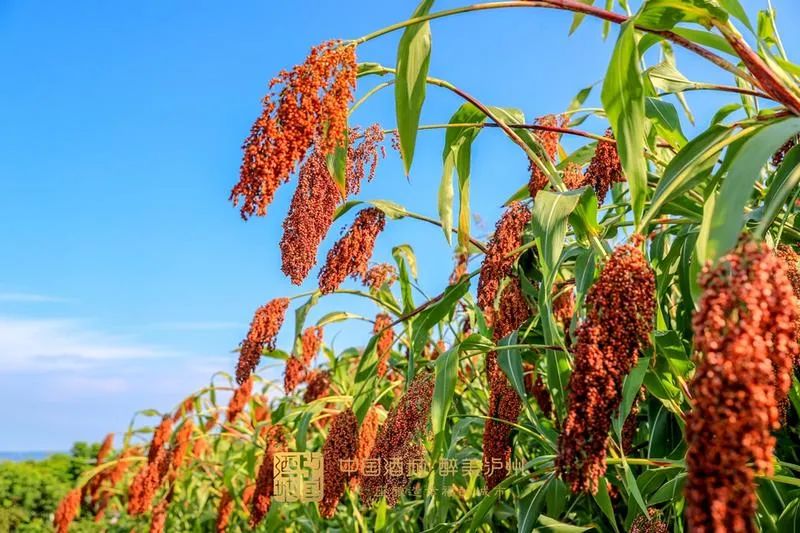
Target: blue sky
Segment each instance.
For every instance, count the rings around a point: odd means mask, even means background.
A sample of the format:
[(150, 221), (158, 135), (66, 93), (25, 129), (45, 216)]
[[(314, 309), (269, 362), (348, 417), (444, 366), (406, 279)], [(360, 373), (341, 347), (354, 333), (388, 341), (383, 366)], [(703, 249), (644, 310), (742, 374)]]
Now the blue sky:
[[(4, 431), (0, 433), (0, 450), (66, 449), (74, 440), (99, 440), (108, 431), (123, 431), (135, 409), (168, 409), (218, 371), (234, 369), (233, 349), (244, 334), (253, 310), (271, 297), (298, 293), (280, 273), (279, 228), (293, 187), (281, 188), (268, 217), (244, 222), (226, 199), (238, 173), (240, 146), (258, 109), (266, 84), (275, 73), (302, 60), (311, 46), (329, 38), (353, 38), (407, 17), (416, 2), (310, 1), (304, 2), (54, 2), (0, 1), (0, 48), (5, 81), (0, 86), (0, 403)], [(488, 104), (523, 108), (527, 117), (563, 110), (579, 89), (602, 79), (613, 41), (601, 42), (599, 24), (588, 20), (573, 38), (567, 36), (570, 16), (546, 9), (487, 12), (434, 22), (431, 75), (450, 80)], [(476, 143), (473, 160), (474, 234), (490, 232), (504, 199), (526, 181), (527, 163), (517, 149), (495, 132), (484, 132)], [(409, 182), (393, 153), (380, 166), (376, 179), (364, 188), (362, 198), (389, 198), (417, 212), (435, 216), (443, 133), (422, 132)], [(389, 260), (392, 245), (410, 243), (418, 253), (422, 287), (432, 295), (444, 285), (451, 270), (450, 252), (438, 229), (412, 221), (391, 222), (378, 240), (376, 260)], [(392, 92), (384, 91), (356, 113), (353, 124), (394, 126)], [(444, 123), (461, 102), (431, 87), (422, 123)], [(358, 48), (359, 60), (392, 64), (399, 33)], [(791, 31), (800, 20), (800, 9), (790, 0), (777, 0), (787, 50), (796, 50), (799, 37)], [(682, 53), (678, 64), (692, 80), (726, 82), (728, 77)], [(325, 337), (339, 348), (361, 342), (365, 325), (331, 327)], [(336, 296), (324, 300), (311, 318), (341, 307), (370, 316), (375, 311), (363, 302)], [(713, 112), (714, 98), (694, 93), (688, 97), (701, 125)], [(606, 125), (589, 121), (585, 127), (600, 133)], [(438, 9), (464, 4), (456, 1), (440, 1)], [(744, 2), (748, 8), (763, 7), (761, 0)], [(315, 272), (304, 288), (314, 287)]]

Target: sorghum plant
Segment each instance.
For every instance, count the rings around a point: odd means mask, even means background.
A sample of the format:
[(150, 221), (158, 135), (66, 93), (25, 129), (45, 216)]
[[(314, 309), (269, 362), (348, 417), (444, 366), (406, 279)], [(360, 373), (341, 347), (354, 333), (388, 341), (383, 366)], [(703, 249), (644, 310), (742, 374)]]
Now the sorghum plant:
[[(736, 0), (644, 0), (640, 2), (569, 0), (492, 1), (437, 11), (433, 0), (423, 0), (409, 17), (357, 39), (321, 43), (304, 61), (275, 77), (245, 144), (240, 176), (230, 196), (244, 218), (265, 215), (278, 187), (298, 177), (280, 241), (283, 274), (309, 291), (296, 296), (266, 294), (239, 349), (235, 378), (222, 374), (158, 420), (156, 429), (132, 427), (65, 498), (54, 517), (60, 532), (79, 514), (94, 514), (103, 527), (184, 531), (195, 530), (490, 531), (791, 531), (800, 518), (800, 385), (793, 369), (798, 360), (800, 207), (800, 66), (792, 62), (778, 35), (774, 9), (750, 13)], [(598, 99), (589, 88), (579, 91), (571, 106), (528, 120), (518, 108), (527, 102), (485, 102), (429, 71), (432, 33), (440, 19), (495, 10), (530, 10), (559, 9), (574, 28), (586, 18), (599, 18), (616, 41)], [(407, 174), (413, 179), (415, 146), (445, 137), (439, 187), (414, 182), (416, 194), (431, 192), (430, 217), (393, 202), (363, 197), (361, 182), (382, 179), (384, 144), (394, 147)], [(279, 501), (273, 458), (284, 452), (320, 453), (326, 459), (319, 503)], [(390, 241), (399, 219), (443, 231), (441, 260), (451, 274), (432, 295), (421, 292), (414, 250)], [(519, 180), (471, 172), (472, 146), (488, 135), (501, 135), (521, 151)], [(472, 223), (471, 182), (488, 179), (508, 193), (491, 235)], [(367, 114), (373, 94), (394, 91), (396, 122), (364, 127), (349, 122), (354, 107)], [(440, 110), (440, 124), (420, 123), (427, 89), (447, 91), (462, 101), (455, 110)], [(399, 37), (395, 64), (363, 63), (362, 43)], [(695, 121), (690, 104), (694, 91), (706, 91), (721, 108), (707, 124)], [(688, 54), (725, 82), (689, 81), (676, 62)], [(334, 343), (334, 329), (369, 321), (365, 340), (347, 348)], [(311, 320), (314, 310), (350, 297), (366, 299), (376, 307), (364, 316), (345, 306)], [(331, 228), (350, 225), (337, 241)]]

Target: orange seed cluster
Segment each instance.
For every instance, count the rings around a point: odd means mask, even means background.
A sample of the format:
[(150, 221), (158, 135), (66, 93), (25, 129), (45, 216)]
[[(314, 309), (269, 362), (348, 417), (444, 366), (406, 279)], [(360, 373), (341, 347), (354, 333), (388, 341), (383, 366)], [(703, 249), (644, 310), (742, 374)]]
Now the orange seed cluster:
[(358, 448), (358, 422), (352, 410), (346, 409), (338, 414), (333, 420), (329, 433), (322, 450), (323, 455), (324, 475), (323, 498), (319, 505), (320, 514), (325, 518), (330, 518), (334, 515), (339, 501), (345, 490), (345, 485), (357, 475), (357, 470), (342, 470), (343, 462), (356, 461)]
[(652, 329), (655, 307), (655, 277), (636, 241), (633, 245), (619, 245), (609, 258), (598, 279), (590, 289), (586, 297), (587, 317), (578, 328), (573, 370), (568, 387), (568, 410), (560, 437), (556, 469), (573, 492), (596, 493), (599, 479), (605, 472), (606, 445), (612, 417), (617, 410), (621, 400), (623, 381), (637, 361), (640, 351), (650, 343), (649, 336)]
[(328, 253), (326, 262), (319, 274), (319, 288), (324, 295), (335, 291), (348, 276), (354, 276), (363, 277), (366, 272), (369, 259), (372, 255), (376, 238), (385, 227), (385, 214), (377, 208), (367, 208), (359, 212), (348, 232), (338, 241)]
[(694, 406), (686, 419), (687, 456), (686, 515), (689, 528), (695, 532), (729, 531), (734, 532), (755, 531), (754, 517), (757, 509), (755, 473), (772, 474), (775, 438), (771, 433), (780, 427), (779, 405), (790, 388), (792, 365), (799, 352), (794, 330), (798, 316), (797, 304), (784, 262), (763, 243), (742, 240), (733, 251), (720, 259), (714, 268), (706, 267), (700, 279), (702, 294), (693, 322), (697, 369), (690, 386)]
[(348, 108), (353, 96), (357, 69), (354, 46), (345, 46), (331, 40), (313, 48), (305, 61), (291, 70), (281, 72), (270, 84), (270, 92), (264, 97), (262, 113), (253, 125), (243, 147), (244, 154), (240, 172), (240, 179), (231, 192), (231, 199), (235, 205), (241, 204), (241, 216), (246, 219), (254, 214), (264, 216), (277, 188), (286, 181), (313, 144), (321, 155), (326, 156), (343, 143), (346, 137)]
[(240, 353), (236, 371), (237, 381), (240, 385), (245, 382), (259, 363), (263, 349), (274, 350), (275, 346), (275, 339), (283, 323), (289, 304), (289, 298), (275, 298), (257, 310), (252, 320), (247, 337), (241, 342)]

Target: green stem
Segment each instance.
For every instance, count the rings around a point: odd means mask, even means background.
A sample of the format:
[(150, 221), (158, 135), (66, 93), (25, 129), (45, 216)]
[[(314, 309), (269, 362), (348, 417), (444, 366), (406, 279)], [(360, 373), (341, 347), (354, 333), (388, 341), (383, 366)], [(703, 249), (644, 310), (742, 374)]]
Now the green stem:
[[(431, 13), (393, 24), (368, 34), (348, 43), (358, 45), (387, 34), (413, 25), (436, 19), (464, 13), (506, 8), (549, 8), (581, 13), (619, 25), (628, 21), (629, 17), (599, 8), (592, 5), (583, 3), (579, 0), (519, 0), (482, 3)], [(689, 40), (670, 31), (662, 31), (636, 26), (636, 29), (658, 35), (677, 44), (682, 47), (695, 53), (735, 75), (752, 83), (756, 81), (747, 72), (743, 71), (721, 57)]]

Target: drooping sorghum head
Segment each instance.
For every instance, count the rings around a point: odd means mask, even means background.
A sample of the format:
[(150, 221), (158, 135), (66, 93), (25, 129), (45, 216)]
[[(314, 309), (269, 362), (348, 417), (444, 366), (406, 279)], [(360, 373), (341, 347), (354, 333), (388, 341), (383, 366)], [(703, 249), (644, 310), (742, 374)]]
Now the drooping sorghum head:
[(168, 469), (170, 462), (169, 452), (162, 447), (154, 460), (149, 462), (142, 467), (134, 478), (129, 488), (128, 497), (128, 514), (133, 515), (138, 515), (143, 513), (150, 509), (153, 497), (157, 491)]
[(252, 377), (248, 377), (234, 392), (228, 404), (227, 411), (227, 423), (233, 423), (246, 406), (251, 396), (253, 384), (253, 380)]
[(177, 432), (171, 452), (171, 464), (173, 472), (176, 474), (182, 465), (189, 447), (191, 441), (191, 437), (194, 429), (194, 425), (191, 418), (187, 418)]
[(465, 253), (457, 253), (455, 259), (455, 265), (452, 273), (449, 280), (451, 285), (458, 283), (467, 273), (468, 262), (469, 258), (469, 254)]
[(329, 394), (331, 380), (329, 371), (319, 370), (314, 370), (309, 373), (307, 380), (307, 386), (303, 397), (304, 403), (310, 403)]
[(175, 423), (183, 417), (188, 415), (192, 413), (194, 409), (194, 403), (195, 399), (194, 394), (184, 399), (180, 406), (174, 413), (172, 418)]
[(522, 325), (531, 315), (531, 310), (523, 293), (521, 283), (519, 279), (515, 277), (509, 279), (508, 283), (502, 286), (496, 311), (493, 315), (493, 324), (494, 328), (493, 335), (494, 339), (497, 340), (504, 338)]
[[(330, 173), (325, 155), (315, 150), (307, 157), (299, 172), (298, 185), (294, 193), (287, 216), (283, 223), (284, 232), (280, 242), (282, 262), (282, 271), (290, 278), (293, 283), (299, 285), (307, 276), (312, 267), (316, 264), (319, 246), (328, 232), (333, 221), (337, 206), (348, 194), (358, 194), (361, 183), (365, 176), (371, 180), (375, 171), (379, 155), (379, 144), (383, 138), (382, 130), (375, 124), (362, 134), (357, 130), (351, 130), (349, 136), (358, 138), (360, 142), (352, 142), (348, 145), (346, 173), (346, 192), (339, 189)], [(384, 153), (381, 146), (380, 153)]]
[(787, 152), (789, 152), (797, 143), (798, 139), (797, 137), (793, 137), (786, 142), (772, 157), (772, 165), (776, 167), (781, 165)]
[(387, 263), (383, 263), (374, 266), (365, 271), (362, 280), (363, 285), (377, 291), (384, 285), (391, 286), (398, 277), (396, 270), (393, 266)]
[(668, 528), (666, 523), (659, 518), (659, 512), (654, 508), (648, 508), (648, 516), (640, 515), (635, 519), (631, 525), (630, 533), (668, 533)]
[(368, 182), (373, 179), (377, 166), (380, 157), (385, 157), (385, 150), (381, 144), (384, 139), (384, 132), (378, 123), (372, 125), (362, 132), (357, 128), (350, 129), (350, 138), (359, 141), (349, 143), (348, 148), (346, 172), (346, 183), (347, 193), (351, 195), (358, 194), (365, 176)]
[(170, 437), (172, 429), (172, 421), (170, 417), (165, 416), (155, 430), (151, 442), (148, 453), (148, 462), (153, 463), (160, 452), (168, 441)]
[(637, 361), (640, 351), (649, 345), (655, 309), (655, 275), (638, 246), (641, 241), (637, 239), (633, 245), (619, 245), (607, 261), (598, 279), (590, 289), (586, 297), (587, 313), (586, 319), (577, 329), (573, 370), (568, 387), (568, 410), (559, 439), (559, 446), (556, 469), (573, 492), (596, 493), (598, 480), (605, 472), (606, 445), (612, 417), (617, 410), (621, 399), (623, 381)]
[(364, 470), (364, 462), (370, 455), (374, 447), (378, 431), (379, 420), (377, 407), (373, 406), (369, 410), (365, 416), (359, 428), (358, 435), (358, 441), (356, 457), (358, 469), (358, 475), (350, 480), (350, 484), (353, 488), (357, 485)]
[(368, 208), (360, 211), (348, 232), (337, 242), (329, 252), (325, 264), (319, 274), (319, 286), (321, 293), (326, 294), (335, 291), (348, 276), (363, 276), (367, 269), (368, 262), (372, 254), (376, 238), (385, 227), (385, 214), (377, 208)]
[(306, 379), (307, 369), (301, 360), (295, 356), (291, 356), (286, 361), (284, 376), (284, 389), (287, 394), (291, 393), (300, 383)]
[[(776, 251), (777, 255), (784, 263), (787, 276), (791, 284), (795, 298), (800, 302), (800, 269), (798, 269), (798, 264), (800, 257), (790, 245), (780, 245)], [(800, 342), (800, 316), (798, 316), (795, 328), (796, 333), (795, 337), (796, 341)]]
[(96, 464), (99, 465), (103, 463), (113, 448), (113, 433), (108, 433), (104, 439), (99, 449), (96, 459)]
[(483, 437), (483, 473), (487, 488), (492, 489), (507, 476), (512, 450), (513, 428), (505, 422), (516, 423), (522, 408), (521, 398), (509, 381), (499, 364), (497, 358), (497, 352), (490, 352), (486, 358), (486, 371), (489, 388), (489, 404), (488, 417), (485, 421)]
[(80, 511), (82, 489), (77, 488), (69, 491), (60, 502), (55, 512), (53, 524), (57, 533), (67, 533), (70, 525), (77, 516)]
[(376, 351), (378, 360), (377, 367), (377, 375), (380, 377), (384, 376), (388, 368), (388, 364), (395, 336), (394, 331), (391, 327), (392, 319), (388, 314), (382, 313), (376, 316), (373, 329), (373, 334), (381, 334), (376, 345)]
[(322, 449), (324, 469), (324, 483), (323, 498), (319, 505), (320, 514), (325, 518), (331, 518), (335, 513), (336, 507), (345, 490), (345, 486), (351, 479), (357, 475), (356, 459), (358, 446), (358, 422), (352, 410), (348, 409), (341, 412), (333, 419), (328, 436)]
[[(555, 160), (557, 153), (560, 135), (559, 131), (537, 130), (535, 135), (542, 146), (545, 154), (551, 162)], [(545, 188), (549, 182), (547, 175), (537, 166), (532, 161), (528, 164), (531, 176), (528, 187), (531, 198), (535, 198), (536, 194), (541, 190)], [(536, 119), (535, 125), (547, 128), (561, 128), (566, 124), (567, 120), (565, 116), (546, 115)]]
[(545, 418), (550, 418), (552, 414), (552, 400), (549, 392), (541, 376), (536, 370), (536, 367), (526, 362), (523, 367), (525, 371), (525, 383), (526, 393), (535, 399), (538, 406)]
[(566, 188), (570, 190), (574, 190), (584, 186), (587, 180), (582, 171), (582, 166), (573, 162), (567, 163), (562, 173), (562, 180)]
[(251, 504), (250, 523), (251, 527), (258, 525), (269, 510), (271, 500), (273, 493), (274, 471), (273, 457), (275, 452), (282, 451), (286, 448), (286, 438), (284, 430), (282, 426), (272, 426), (266, 438), (267, 443), (257, 477)]
[[(596, 151), (585, 173), (585, 182), (594, 188), (599, 203), (602, 203), (611, 186), (615, 183), (626, 181), (623, 173), (617, 149), (616, 143), (608, 141), (599, 141), (597, 145)], [(609, 138), (613, 138), (613, 131), (609, 128), (605, 133), (605, 137)]]
[(303, 331), (301, 338), (302, 361), (304, 365), (308, 366), (319, 352), (322, 345), (323, 333), (323, 328), (316, 326), (311, 326)]
[[(369, 460), (379, 461), (381, 465), (399, 462), (406, 466), (413, 461), (418, 462), (424, 460), (424, 447), (420, 442), (424, 436), (428, 423), (434, 386), (434, 375), (424, 370), (416, 376), (396, 407), (389, 413), (385, 423), (380, 428)], [(382, 467), (377, 475), (364, 475), (361, 482), (362, 490), (361, 496), (364, 503), (369, 505), (375, 502), (381, 495), (385, 495), (387, 503), (391, 508), (395, 505), (410, 479), (407, 468), (402, 468), (400, 472), (389, 471)]]
[(244, 383), (259, 363), (263, 349), (274, 350), (275, 339), (283, 323), (289, 304), (289, 298), (275, 298), (257, 310), (254, 316), (247, 336), (241, 345), (239, 359), (236, 372), (236, 377), (239, 384)]
[(356, 69), (355, 48), (331, 41), (315, 47), (303, 63), (294, 67), (291, 71), (283, 71), (270, 84), (270, 93), (263, 99), (263, 111), (252, 127), (243, 147), (244, 154), (239, 181), (231, 192), (231, 199), (236, 206), (241, 202), (241, 214), (244, 219), (254, 214), (264, 216), (278, 186), (286, 181), (313, 144), (316, 151), (325, 156), (342, 144), (346, 136), (348, 107), (355, 87)]
[(220, 499), (217, 512), (216, 527), (217, 533), (227, 533), (230, 519), (234, 509), (234, 500), (227, 490), (223, 490)]
[(687, 522), (691, 531), (755, 531), (754, 517), (757, 508), (755, 473), (772, 474), (775, 438), (771, 433), (780, 426), (779, 405), (790, 387), (792, 365), (799, 351), (794, 334), (798, 311), (785, 263), (765, 244), (742, 239), (733, 251), (719, 259), (715, 267), (705, 267), (700, 280), (702, 292), (693, 320), (697, 369), (689, 387), (694, 402), (686, 421), (688, 478), (685, 489)]
[(495, 299), (504, 278), (509, 277), (513, 274), (514, 258), (507, 255), (521, 245), (524, 228), (530, 222), (531, 214), (527, 207), (520, 203), (513, 203), (506, 211), (498, 222), (494, 233), (488, 245), (487, 250), (481, 269), (477, 292), (477, 301), (479, 306), (487, 316), (488, 321), (491, 317)]
[(167, 499), (164, 499), (155, 506), (152, 512), (150, 528), (148, 533), (164, 533), (167, 515), (167, 509), (168, 503)]

